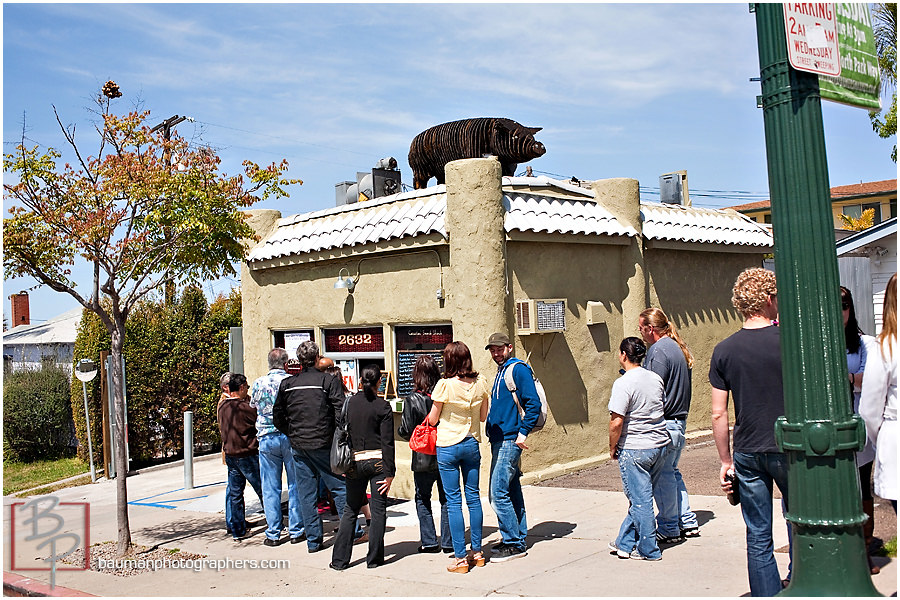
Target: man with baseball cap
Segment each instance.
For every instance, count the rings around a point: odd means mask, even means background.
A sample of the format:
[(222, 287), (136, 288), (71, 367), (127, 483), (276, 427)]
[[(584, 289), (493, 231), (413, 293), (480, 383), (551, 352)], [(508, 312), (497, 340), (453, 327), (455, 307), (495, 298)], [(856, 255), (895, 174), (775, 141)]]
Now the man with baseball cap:
[[(502, 562), (525, 556), (527, 530), (526, 513), (520, 480), (521, 476), (520, 463), (522, 451), (528, 448), (525, 444), (526, 439), (540, 416), (541, 404), (530, 368), (522, 361), (514, 357), (514, 348), (507, 334), (498, 332), (491, 335), (485, 347), (499, 367), (493, 386), (489, 412), (486, 423), (486, 429), (491, 445), (491, 458), (489, 499), (498, 519), (498, 525), (502, 538), (501, 542), (492, 548), (492, 562)], [(507, 369), (511, 369), (521, 407), (516, 402), (506, 384), (505, 375)]]

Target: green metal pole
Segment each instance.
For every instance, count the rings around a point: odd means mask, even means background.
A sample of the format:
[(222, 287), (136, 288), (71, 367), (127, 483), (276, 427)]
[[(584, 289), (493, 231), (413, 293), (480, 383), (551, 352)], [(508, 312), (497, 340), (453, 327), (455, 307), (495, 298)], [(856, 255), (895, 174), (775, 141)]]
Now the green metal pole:
[(869, 575), (862, 526), (867, 516), (863, 514), (854, 452), (863, 447), (865, 436), (864, 424), (851, 410), (839, 296), (839, 284), (818, 79), (817, 75), (793, 70), (788, 61), (782, 4), (755, 3), (769, 182), (773, 219), (786, 414), (776, 424), (776, 440), (789, 459), (789, 509), (786, 517), (793, 529), (793, 570), (791, 584), (781, 594), (793, 596), (851, 596), (878, 595)]

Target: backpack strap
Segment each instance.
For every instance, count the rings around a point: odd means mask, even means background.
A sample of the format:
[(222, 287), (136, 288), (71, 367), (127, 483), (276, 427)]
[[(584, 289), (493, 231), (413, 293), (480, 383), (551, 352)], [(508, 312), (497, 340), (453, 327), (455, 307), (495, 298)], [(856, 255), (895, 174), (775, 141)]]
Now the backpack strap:
[(508, 390), (509, 390), (516, 405), (520, 419), (524, 418), (524, 411), (517, 396), (517, 387), (514, 381), (513, 374), (514, 367), (518, 364), (523, 364), (530, 369), (525, 362), (517, 359), (504, 370), (504, 380)]

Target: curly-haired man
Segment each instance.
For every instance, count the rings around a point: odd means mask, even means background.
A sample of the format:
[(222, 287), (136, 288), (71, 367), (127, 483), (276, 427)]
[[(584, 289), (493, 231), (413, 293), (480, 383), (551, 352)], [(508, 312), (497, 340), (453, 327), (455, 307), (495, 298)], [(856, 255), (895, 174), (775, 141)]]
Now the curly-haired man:
[[(750, 589), (753, 596), (775, 596), (783, 587), (773, 552), (772, 521), (773, 509), (772, 486), (774, 481), (787, 504), (788, 498), (787, 458), (777, 447), (774, 435), (775, 420), (784, 413), (779, 329), (775, 323), (778, 315), (776, 279), (773, 272), (760, 268), (752, 268), (744, 271), (738, 276), (733, 288), (732, 304), (742, 314), (744, 321), (742, 328), (716, 346), (710, 363), (709, 378), (712, 388), (712, 424), (714, 437), (721, 463), (720, 482), (726, 493), (737, 492), (746, 526), (748, 568)], [(729, 442), (728, 401), (730, 391), (735, 406), (734, 451), (732, 455)]]

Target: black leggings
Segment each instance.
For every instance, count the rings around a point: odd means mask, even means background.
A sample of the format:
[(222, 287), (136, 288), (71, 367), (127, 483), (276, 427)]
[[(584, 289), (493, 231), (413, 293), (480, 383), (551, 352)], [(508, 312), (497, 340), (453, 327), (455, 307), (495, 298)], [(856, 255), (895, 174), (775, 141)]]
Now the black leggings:
[(862, 500), (867, 501), (873, 500), (871, 475), (874, 462), (873, 460), (868, 463), (858, 467)]
[(366, 561), (368, 566), (376, 566), (384, 563), (384, 535), (386, 524), (387, 495), (378, 492), (379, 483), (385, 478), (381, 458), (357, 462), (355, 468), (346, 478), (346, 504), (341, 519), (332, 557), (332, 563), (335, 567), (344, 568), (348, 566), (351, 558), (353, 540), (357, 519), (362, 507), (367, 501), (366, 490), (370, 488), (371, 498), (368, 502), (371, 510), (371, 521), (368, 531), (369, 538)]

